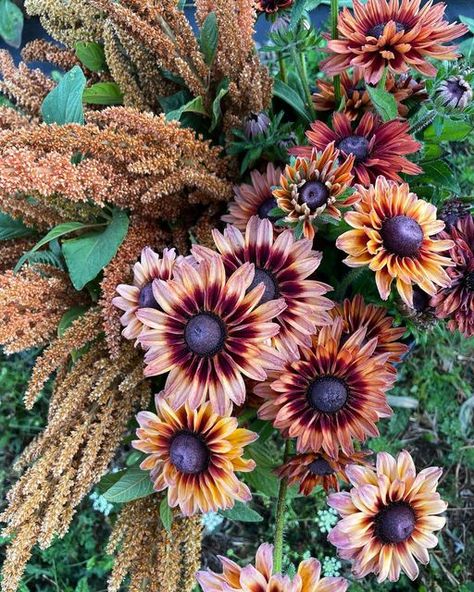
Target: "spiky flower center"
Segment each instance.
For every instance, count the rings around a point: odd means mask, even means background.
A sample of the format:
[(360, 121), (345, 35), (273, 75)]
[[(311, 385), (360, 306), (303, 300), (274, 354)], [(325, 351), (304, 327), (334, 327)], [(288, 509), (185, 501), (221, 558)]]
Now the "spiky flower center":
[(317, 379), (310, 384), (307, 394), (309, 404), (314, 409), (322, 413), (334, 413), (340, 410), (346, 403), (348, 396), (348, 389), (344, 382), (338, 378), (331, 376), (326, 376)]
[(160, 308), (154, 296), (152, 286), (152, 281), (141, 288), (139, 296), (139, 308), (151, 308), (158, 309)]
[(394, 502), (382, 509), (375, 518), (375, 534), (384, 544), (395, 544), (400, 543), (408, 539), (414, 531), (416, 523), (416, 518), (413, 510), (407, 503)]
[(465, 278), (465, 283), (464, 281), (465, 286), (469, 291), (473, 291), (474, 293), (474, 271), (470, 271)]
[(267, 270), (259, 268), (256, 268), (254, 278), (248, 289), (249, 292), (261, 283), (263, 283), (265, 287), (265, 290), (259, 304), (262, 304), (275, 299), (279, 297), (279, 291), (277, 282), (275, 278), (271, 272)]
[(413, 257), (417, 255), (423, 241), (423, 231), (420, 225), (413, 219), (404, 215), (399, 215), (394, 217), (386, 219), (383, 223), (380, 231), (384, 246), (388, 251), (396, 255), (404, 257)]
[(212, 313), (206, 312), (202, 312), (191, 318), (186, 325), (184, 335), (185, 341), (191, 351), (197, 355), (210, 357), (221, 351), (224, 345), (226, 334), (225, 325), (221, 319)]
[(333, 470), (328, 462), (323, 458), (318, 458), (312, 462), (308, 467), (309, 471), (314, 475), (321, 476), (328, 476), (334, 474), (334, 470)]
[(340, 141), (338, 145), (338, 148), (347, 155), (353, 154), (355, 156), (356, 162), (360, 162), (364, 161), (367, 157), (369, 153), (369, 142), (366, 137), (362, 136), (354, 135), (345, 138)]
[(277, 202), (274, 197), (270, 197), (263, 202), (259, 207), (257, 211), (258, 215), (261, 219), (268, 219), (272, 222), (275, 222), (277, 219), (277, 217), (271, 216), (269, 213), (271, 210), (277, 207)]
[(187, 474), (196, 474), (200, 473), (206, 469), (208, 465), (210, 456), (209, 450), (205, 442), (196, 434), (192, 432), (181, 432), (174, 437), (171, 443), (169, 452), (171, 461), (178, 471)]
[[(368, 30), (366, 36), (370, 36), (379, 39), (382, 35), (384, 31), (385, 27), (389, 21), (383, 22), (375, 25)], [(405, 24), (395, 21), (396, 29), (397, 33), (402, 31), (407, 30), (407, 26)]]
[(300, 200), (307, 205), (311, 212), (315, 212), (320, 207), (326, 204), (330, 196), (329, 190), (323, 182), (319, 181), (312, 181), (308, 180), (298, 190), (298, 195)]

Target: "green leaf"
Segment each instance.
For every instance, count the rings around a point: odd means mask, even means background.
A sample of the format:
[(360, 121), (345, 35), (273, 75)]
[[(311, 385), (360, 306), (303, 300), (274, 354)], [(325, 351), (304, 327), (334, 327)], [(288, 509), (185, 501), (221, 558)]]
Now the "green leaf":
[(154, 492), (152, 483), (149, 472), (143, 471), (137, 467), (131, 467), (123, 472), (115, 483), (108, 489), (103, 494), (107, 501), (117, 503), (124, 503), (148, 496)]
[(118, 471), (108, 473), (102, 477), (97, 486), (100, 494), (102, 495), (112, 487), (116, 483), (123, 477), (126, 472), (126, 469)]
[(125, 237), (128, 230), (129, 220), (127, 214), (122, 210), (114, 209), (112, 220), (105, 230), (95, 232), (73, 239), (63, 241), (63, 252), (73, 285), (78, 290), (82, 290), (87, 283), (95, 278), (108, 263), (112, 260)]
[(377, 87), (373, 87), (369, 85), (365, 86), (373, 104), (380, 115), (385, 122), (398, 118), (398, 112), (397, 103), (393, 94), (390, 93), (385, 90), (386, 78), (386, 72)]
[(99, 72), (107, 70), (107, 63), (103, 46), (94, 42), (78, 42), (76, 45), (76, 55), (83, 65), (91, 71), (95, 72)]
[(0, 0), (0, 37), (2, 37), (7, 44), (15, 48), (19, 48), (21, 44), (24, 19), (23, 14), (20, 8), (10, 0)]
[(473, 128), (469, 123), (462, 121), (457, 121), (447, 118), (441, 121), (441, 126), (438, 134), (435, 126), (432, 124), (424, 131), (424, 139), (428, 142), (453, 141), (460, 141), (465, 139), (469, 135)]
[(192, 112), (207, 115), (206, 111), (203, 104), (203, 100), (201, 96), (200, 96), (193, 99), (187, 103), (183, 105), (177, 109), (170, 111), (166, 114), (166, 121), (175, 120), (179, 121), (182, 115), (186, 112)]
[(245, 475), (245, 480), (250, 487), (254, 490), (262, 493), (271, 498), (274, 498), (278, 496), (279, 486), (279, 479), (272, 473), (270, 469), (258, 466), (252, 471)]
[(306, 0), (295, 0), (293, 3), (291, 12), (289, 29), (294, 30), (297, 26), (303, 15), (305, 8), (306, 4)]
[(311, 123), (311, 118), (307, 112), (304, 103), (298, 93), (280, 79), (275, 79), (273, 89), (273, 94), (287, 104), (303, 119), (308, 123)]
[(88, 310), (88, 306), (77, 306), (71, 308), (64, 313), (58, 325), (57, 331), (58, 337), (62, 337), (67, 329), (72, 325), (74, 321), (80, 317)]
[(263, 517), (257, 512), (253, 510), (245, 504), (241, 502), (237, 501), (232, 509), (218, 512), (226, 518), (233, 521), (240, 522), (259, 522), (263, 521)]
[(172, 510), (169, 505), (166, 495), (165, 496), (160, 503), (160, 507), (159, 509), (160, 513), (160, 517), (164, 527), (167, 532), (170, 532), (173, 520), (173, 514)]
[(215, 129), (219, 122), (222, 116), (221, 102), (224, 96), (228, 94), (229, 90), (229, 82), (227, 78), (221, 81), (217, 89), (217, 93), (212, 105), (212, 121), (210, 129), (211, 133)]
[(8, 215), (0, 212), (0, 240), (7, 240), (29, 236), (35, 232), (30, 228), (26, 227), (21, 220), (16, 219), (12, 218)]
[(22, 256), (17, 263), (14, 269), (15, 273), (19, 270), (32, 253), (37, 251), (48, 243), (60, 237), (78, 230), (89, 228), (95, 225), (89, 225), (79, 222), (69, 222), (58, 225), (50, 231), (29, 251)]
[(64, 125), (70, 123), (84, 124), (84, 115), (82, 99), (83, 92), (86, 85), (86, 79), (80, 67), (75, 65), (71, 70), (64, 75), (58, 84), (45, 98), (42, 105), (41, 111), (43, 119), (46, 123)]
[(436, 186), (440, 186), (445, 187), (455, 192), (459, 192), (459, 185), (455, 177), (453, 172), (448, 165), (448, 164), (440, 160), (422, 163), (420, 164), (423, 169), (423, 173), (416, 177), (416, 184), (432, 184)]
[(468, 27), (471, 34), (474, 34), (474, 19), (472, 18), (461, 15), (459, 15), (459, 20), (463, 23)]
[(204, 56), (204, 59), (207, 65), (211, 66), (214, 61), (217, 51), (219, 34), (218, 29), (218, 24), (216, 14), (215, 12), (210, 12), (203, 23), (200, 36), (200, 48)]
[(82, 98), (83, 102), (88, 104), (107, 105), (121, 105), (123, 102), (123, 94), (118, 85), (114, 82), (98, 82), (84, 90)]

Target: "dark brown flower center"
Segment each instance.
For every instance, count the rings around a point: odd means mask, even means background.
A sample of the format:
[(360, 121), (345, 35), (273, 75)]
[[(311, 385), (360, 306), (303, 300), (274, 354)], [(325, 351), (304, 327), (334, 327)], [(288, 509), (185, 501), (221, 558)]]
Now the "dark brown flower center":
[(206, 469), (208, 465), (210, 456), (209, 450), (207, 446), (199, 436), (191, 432), (183, 432), (176, 435), (171, 442), (170, 451), (170, 459), (173, 465), (181, 472), (187, 474), (196, 474), (200, 473)]
[(278, 218), (270, 215), (269, 212), (273, 209), (277, 207), (277, 202), (274, 197), (270, 197), (263, 202), (260, 206), (257, 211), (258, 215), (261, 219), (268, 219), (272, 222), (275, 222)]
[(139, 296), (139, 308), (149, 308), (160, 309), (159, 305), (154, 297), (152, 287), (152, 283), (150, 282), (141, 288)]
[(413, 532), (416, 524), (416, 520), (415, 513), (409, 505), (404, 503), (392, 503), (381, 510), (377, 515), (375, 519), (375, 532), (377, 537), (385, 544), (394, 544), (402, 542), (408, 539)]
[(278, 298), (279, 294), (278, 285), (273, 275), (270, 271), (259, 268), (256, 268), (254, 278), (248, 289), (249, 292), (261, 283), (263, 283), (265, 287), (265, 290), (259, 304), (262, 304), (274, 299)]
[(423, 241), (423, 231), (419, 224), (413, 219), (404, 215), (399, 215), (384, 221), (380, 232), (381, 234), (384, 246), (388, 251), (396, 255), (404, 257), (412, 257), (417, 255)]
[(429, 308), (430, 297), (427, 293), (422, 290), (417, 286), (413, 286), (413, 308), (418, 312), (422, 312)]
[(334, 471), (326, 460), (322, 458), (318, 458), (312, 462), (308, 467), (309, 471), (314, 475), (321, 476), (328, 476), (334, 474)]
[(190, 319), (185, 328), (184, 336), (186, 343), (191, 351), (197, 355), (206, 356), (212, 356), (222, 350), (225, 341), (226, 333), (225, 325), (221, 319), (212, 313), (204, 312), (198, 314)]
[(472, 271), (468, 273), (465, 278), (464, 284), (466, 288), (467, 289), (474, 292), (474, 271)]
[(307, 181), (298, 189), (298, 195), (301, 201), (307, 205), (312, 213), (318, 208), (326, 204), (330, 195), (329, 191), (325, 184), (319, 181)]
[(340, 410), (346, 403), (348, 395), (348, 390), (344, 382), (336, 377), (326, 376), (315, 380), (310, 386), (307, 393), (309, 404), (316, 410), (323, 413), (334, 413)]
[[(371, 28), (367, 31), (366, 36), (371, 36), (377, 38), (377, 39), (381, 37), (384, 31), (385, 27), (389, 21), (377, 24)], [(408, 30), (408, 27), (404, 24), (399, 22), (395, 22), (396, 28), (396, 33), (400, 32), (404, 30)]]
[(338, 148), (347, 155), (353, 154), (355, 156), (356, 162), (360, 162), (364, 161), (367, 157), (369, 153), (369, 141), (364, 136), (360, 136), (354, 135), (355, 136), (350, 136), (343, 139), (338, 143)]

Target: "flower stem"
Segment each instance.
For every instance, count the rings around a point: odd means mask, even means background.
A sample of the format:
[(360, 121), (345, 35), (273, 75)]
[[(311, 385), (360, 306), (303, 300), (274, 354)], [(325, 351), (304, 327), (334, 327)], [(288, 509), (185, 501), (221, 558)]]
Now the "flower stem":
[[(281, 573), (283, 560), (283, 538), (285, 523), (286, 496), (288, 488), (288, 480), (284, 477), (280, 482), (277, 504), (275, 525), (274, 544), (274, 573)], [(286, 442), (283, 461), (286, 462), (289, 452), (290, 441), (288, 439)]]
[(282, 53), (280, 52), (279, 51), (278, 56), (280, 78), (283, 82), (287, 83), (287, 76), (286, 71), (285, 60)]
[(306, 101), (306, 105), (312, 119), (315, 120), (316, 118), (316, 114), (313, 103), (308, 79), (307, 72), (305, 57), (302, 53), (297, 51), (297, 49), (293, 47), (291, 50), (291, 56), (293, 61), (296, 66), (297, 71), (300, 79), (301, 84), (304, 90)]
[[(331, 36), (334, 41), (338, 38), (338, 31), (337, 27), (338, 19), (338, 0), (331, 0)], [(336, 75), (333, 80), (334, 84), (334, 89), (335, 105), (337, 111), (341, 100), (341, 87), (340, 76)]]

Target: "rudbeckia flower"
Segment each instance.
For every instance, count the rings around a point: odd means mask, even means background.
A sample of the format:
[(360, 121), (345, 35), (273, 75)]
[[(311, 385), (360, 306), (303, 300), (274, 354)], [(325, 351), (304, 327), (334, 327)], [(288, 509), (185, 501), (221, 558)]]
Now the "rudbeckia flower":
[(140, 412), (136, 417), (140, 427), (137, 431), (138, 440), (133, 441), (134, 448), (149, 455), (140, 465), (141, 469), (151, 471), (150, 475), (154, 488), (157, 492), (167, 490), (168, 502), (171, 507), (179, 506), (183, 514), (188, 516), (200, 512), (204, 513), (233, 507), (235, 500), (248, 501), (252, 498), (247, 486), (238, 480), (235, 471), (248, 472), (254, 469), (255, 461), (242, 459), (244, 447), (257, 439), (257, 434), (238, 427), (237, 419), (232, 417), (222, 417), (214, 413), (210, 404), (206, 403), (194, 411), (185, 405), (174, 411), (161, 395), (157, 395), (156, 403), (158, 415), (147, 411)]
[(366, 189), (360, 186), (356, 188), (361, 198), (354, 206), (355, 212), (348, 212), (345, 216), (345, 221), (355, 229), (348, 231), (337, 238), (336, 246), (350, 255), (343, 261), (350, 267), (359, 267), (367, 265), (375, 272), (375, 278), (379, 293), (383, 300), (387, 300), (394, 279), (399, 294), (408, 306), (413, 307), (413, 285), (417, 285), (430, 295), (434, 295), (439, 287), (447, 287), (452, 282), (444, 267), (452, 265), (451, 259), (441, 254), (449, 250), (454, 245), (451, 240), (441, 240), (433, 237), (444, 229), (445, 223), (437, 218), (436, 207), (411, 193), (407, 184), (398, 184), (379, 176), (375, 185)]
[(340, 557), (353, 561), (353, 573), (360, 578), (372, 573), (377, 574), (378, 582), (399, 580), (401, 570), (413, 581), (418, 577), (419, 569), (415, 559), (426, 565), (429, 561), (428, 549), (434, 548), (438, 541), (433, 532), (444, 527), (446, 519), (438, 515), (446, 510), (447, 505), (435, 490), (443, 470), (434, 466), (417, 473), (413, 460), (408, 452), (402, 451), (396, 459), (386, 452), (378, 453), (376, 469), (352, 465), (346, 468), (346, 472), (353, 487), (349, 492), (331, 494), (328, 498), (328, 504), (340, 513), (341, 519), (328, 535), (329, 541), (338, 548)]
[(421, 0), (368, 0), (365, 5), (358, 0), (353, 0), (354, 13), (345, 8), (338, 15), (338, 25), (339, 39), (328, 41), (328, 48), (332, 55), (321, 63), (321, 68), (330, 75), (339, 74), (351, 65), (363, 69), (366, 82), (376, 85), (380, 80), (386, 67), (394, 73), (401, 73), (413, 68), (427, 76), (435, 76), (437, 71), (428, 59), (452, 60), (457, 58), (456, 47), (443, 45), (469, 32), (465, 25), (447, 22), (444, 18), (445, 4), (437, 3), (433, 6), (432, 0), (421, 6)]
[[(286, 230), (275, 237), (273, 228), (269, 220), (261, 220), (254, 215), (247, 225), (245, 236), (234, 226), (228, 226), (222, 235), (217, 229), (212, 232), (216, 247), (223, 259), (226, 271), (229, 276), (246, 263), (254, 263), (255, 273), (251, 288), (263, 282), (264, 290), (260, 304), (279, 298), (283, 300), (287, 307), (273, 320), (280, 326), (279, 332), (272, 338), (273, 344), (278, 350), (297, 358), (297, 345), (311, 345), (311, 336), (319, 327), (330, 323), (330, 317), (327, 312), (334, 304), (323, 295), (332, 288), (328, 285), (308, 278), (316, 271), (321, 261), (321, 253), (312, 250), (312, 242), (306, 239), (296, 240), (292, 231)], [(215, 251), (194, 244), (192, 252), (196, 259), (216, 257)]]
[(275, 13), (281, 10), (285, 9), (289, 7), (293, 4), (293, 0), (256, 0), (256, 7), (258, 11), (269, 13)]
[(355, 129), (348, 115), (341, 113), (334, 113), (332, 120), (332, 129), (319, 120), (311, 124), (311, 129), (305, 133), (311, 146), (300, 146), (290, 149), (290, 153), (294, 155), (309, 158), (313, 148), (320, 151), (326, 149), (328, 145), (334, 142), (336, 146), (344, 156), (354, 155), (354, 165), (352, 171), (356, 181), (366, 186), (374, 182), (377, 176), (381, 175), (393, 180), (402, 181), (398, 173), (417, 175), (423, 170), (404, 156), (420, 151), (421, 145), (409, 135), (409, 126), (407, 122), (395, 120), (382, 123), (376, 115), (370, 112), (366, 112)]
[(266, 342), (278, 333), (279, 325), (271, 321), (287, 307), (282, 298), (261, 303), (266, 286), (254, 283), (255, 271), (253, 264), (245, 263), (227, 278), (222, 257), (214, 256), (195, 266), (183, 261), (176, 279), (165, 281), (156, 279), (153, 284), (153, 294), (161, 310), (146, 308), (137, 311), (138, 318), (146, 327), (138, 339), (145, 350), (145, 376), (155, 376), (169, 372), (164, 391), (175, 409), (187, 402), (192, 410), (209, 398), (215, 411), (223, 415), (231, 411), (233, 403), (240, 405), (244, 402), (246, 393), (243, 376), (259, 381), (267, 378), (266, 370), (280, 368), (284, 357)]
[(347, 456), (354, 454), (353, 439), (364, 442), (368, 436), (377, 437), (379, 433), (376, 424), (380, 418), (391, 416), (391, 410), (386, 401), (386, 393), (392, 386), (396, 376), (386, 365), (389, 354), (376, 354), (377, 339), (366, 340), (366, 328), (360, 328), (348, 340), (343, 340), (343, 321), (339, 318), (330, 326), (323, 327), (313, 341), (312, 348), (301, 348), (301, 359), (287, 363), (284, 369), (278, 373), (278, 378), (258, 384), (254, 389), (256, 394), (265, 400), (258, 413), (261, 419), (272, 421), (274, 426), (281, 431), (284, 437), (296, 438), (297, 452), (322, 452), (337, 460), (340, 451)]

